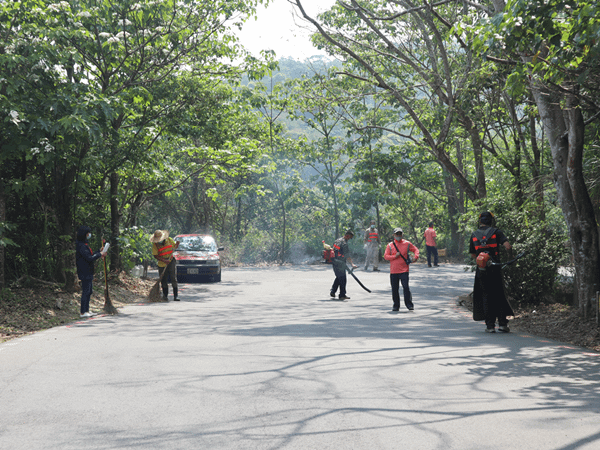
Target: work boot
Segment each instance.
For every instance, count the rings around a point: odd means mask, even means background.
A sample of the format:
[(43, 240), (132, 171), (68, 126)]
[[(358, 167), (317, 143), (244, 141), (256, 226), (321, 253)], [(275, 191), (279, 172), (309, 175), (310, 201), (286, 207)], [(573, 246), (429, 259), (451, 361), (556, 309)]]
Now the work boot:
[(330, 292), (330, 297), (335, 298), (336, 295), (335, 292), (331, 291)]
[(498, 327), (498, 331), (503, 333), (507, 333), (511, 331), (507, 325), (501, 325)]
[(495, 327), (489, 327), (484, 330), (488, 333), (495, 333)]
[(351, 298), (345, 295), (340, 295), (339, 298), (339, 300), (347, 300)]

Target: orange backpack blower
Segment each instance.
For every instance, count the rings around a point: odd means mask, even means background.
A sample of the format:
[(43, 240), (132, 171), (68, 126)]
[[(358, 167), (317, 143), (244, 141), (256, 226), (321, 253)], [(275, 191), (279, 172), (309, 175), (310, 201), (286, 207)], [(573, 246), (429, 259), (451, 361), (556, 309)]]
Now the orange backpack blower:
[(330, 245), (326, 244), (324, 240), (322, 241), (324, 249), (322, 255), (325, 261), (323, 262), (331, 264), (334, 257), (335, 256), (334, 251)]

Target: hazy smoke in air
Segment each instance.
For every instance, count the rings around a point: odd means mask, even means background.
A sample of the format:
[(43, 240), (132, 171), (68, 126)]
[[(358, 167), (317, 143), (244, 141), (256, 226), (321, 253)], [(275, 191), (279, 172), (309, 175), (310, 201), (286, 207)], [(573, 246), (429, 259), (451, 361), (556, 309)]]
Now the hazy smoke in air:
[(313, 264), (319, 262), (322, 258), (314, 256), (309, 256), (307, 252), (305, 243), (301, 242), (296, 242), (291, 245), (289, 252), (290, 256), (289, 258), (291, 263), (295, 265), (306, 264)]

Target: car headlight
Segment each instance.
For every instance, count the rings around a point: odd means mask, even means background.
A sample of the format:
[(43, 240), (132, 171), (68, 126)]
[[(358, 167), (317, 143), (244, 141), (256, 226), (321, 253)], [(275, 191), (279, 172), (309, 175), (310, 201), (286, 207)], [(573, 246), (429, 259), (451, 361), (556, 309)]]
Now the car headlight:
[(207, 265), (214, 266), (218, 266), (220, 263), (220, 258), (217, 256), (212, 256), (214, 257), (209, 257), (207, 260)]

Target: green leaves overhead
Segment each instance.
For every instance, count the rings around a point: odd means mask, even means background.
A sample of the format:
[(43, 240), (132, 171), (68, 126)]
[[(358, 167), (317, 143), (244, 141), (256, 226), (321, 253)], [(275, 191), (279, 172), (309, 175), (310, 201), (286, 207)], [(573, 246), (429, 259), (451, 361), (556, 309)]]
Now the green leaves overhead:
[[(592, 68), (599, 66), (600, 48), (597, 44), (600, 40), (600, 5), (592, 0), (580, 2), (555, 0), (510, 0), (503, 11), (489, 20), (482, 20), (483, 27), (477, 28), (473, 33), (475, 49), (486, 54), (502, 55), (511, 59), (518, 65), (524, 64), (529, 71), (553, 83), (559, 84), (564, 80), (576, 78), (579, 84), (598, 84), (598, 77)], [(513, 76), (511, 86), (515, 85)]]
[[(216, 113), (202, 125), (203, 131), (214, 130), (198, 139), (198, 115), (186, 113), (197, 105), (207, 107), (207, 117), (215, 107), (201, 102), (201, 92), (218, 91), (221, 84), (234, 84), (248, 67), (260, 71), (263, 62), (248, 58), (231, 29), (237, 27), (252, 14), (261, 0), (158, 0), (121, 1), (81, 0), (52, 2), (26, 0), (19, 2), (0, 2), (0, 155), (2, 179), (7, 181), (7, 192), (19, 193), (17, 198), (34, 208), (38, 204), (43, 211), (42, 220), (53, 219), (43, 227), (51, 234), (55, 228), (61, 236), (71, 233), (76, 222), (89, 218), (87, 207), (97, 212), (108, 211), (106, 199), (109, 184), (111, 215), (95, 213), (93, 221), (104, 228), (112, 216), (111, 235), (119, 234), (119, 218), (135, 222), (140, 209), (148, 199), (181, 186), (194, 177), (204, 176), (208, 180), (222, 179), (231, 170), (237, 174), (250, 170), (255, 147), (249, 120), (235, 121), (223, 113), (219, 124)], [(19, 206), (11, 203), (9, 209), (21, 220)], [(220, 140), (215, 138), (225, 127), (229, 133)], [(31, 218), (36, 217), (37, 211), (22, 209)], [(65, 248), (55, 254), (67, 255)], [(45, 242), (58, 242), (46, 236)], [(245, 114), (242, 107), (236, 114)]]

